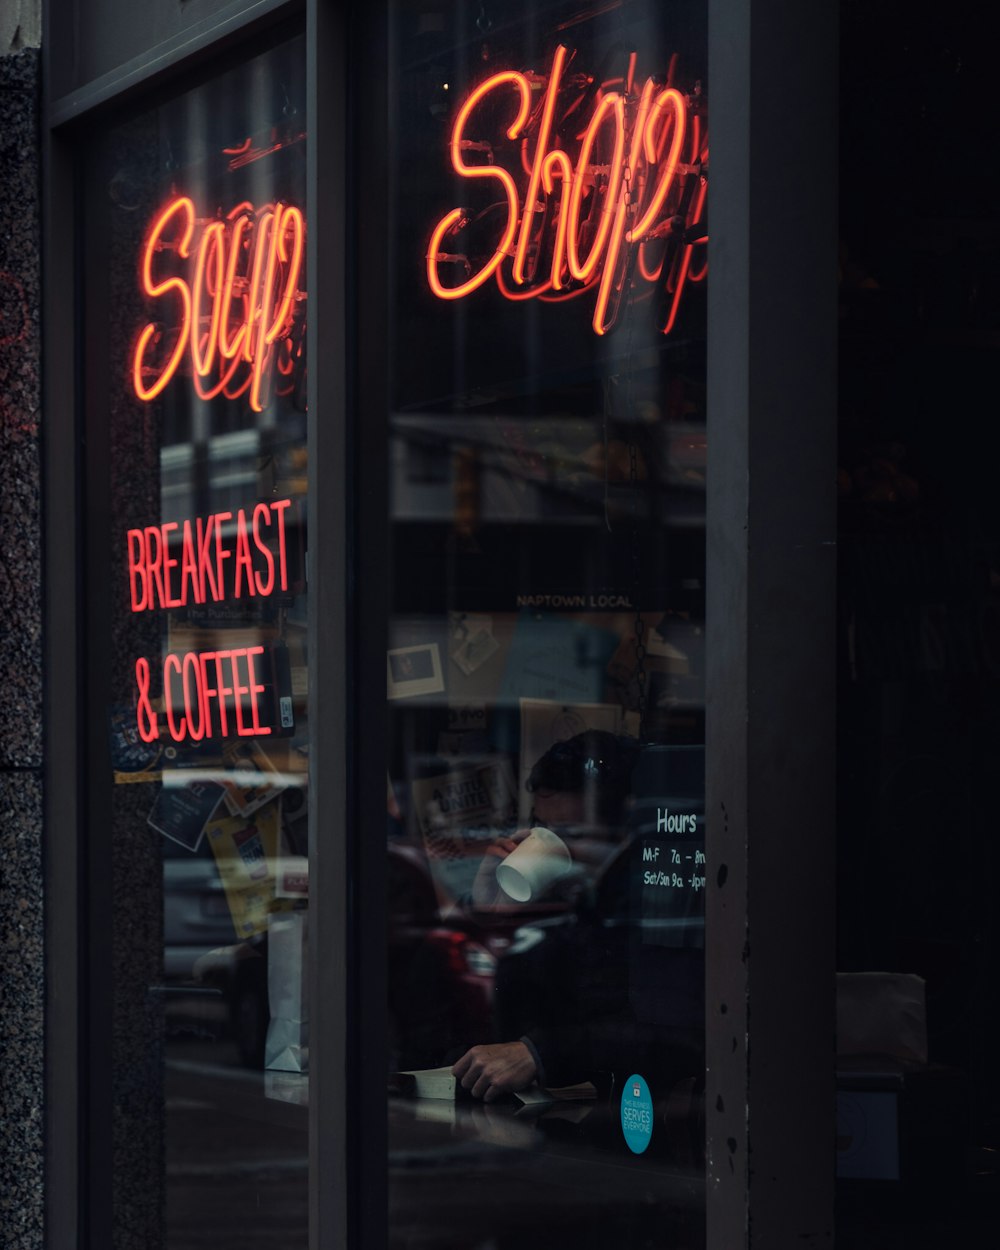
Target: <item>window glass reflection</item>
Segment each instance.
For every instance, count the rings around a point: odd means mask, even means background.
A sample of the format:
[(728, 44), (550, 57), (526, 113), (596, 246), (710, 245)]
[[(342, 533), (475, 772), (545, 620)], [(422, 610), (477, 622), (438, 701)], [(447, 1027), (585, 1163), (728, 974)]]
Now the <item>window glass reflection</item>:
[(703, 1244), (704, 716), (705, 264), (708, 128), (704, 14), (698, 4), (580, 6), (493, 4), (476, 15), (454, 5), (393, 9), (391, 369), (390, 373), (391, 613), (387, 661), (390, 1092), (389, 1120), (390, 1244), (448, 1248)]
[(306, 1246), (308, 1009), (303, 993), (308, 925), (308, 722), (306, 633), (305, 222), (304, 44), (296, 39), (108, 131), (88, 162), (87, 358), (88, 548), (92, 706), (106, 718), (92, 742), (92, 843), (106, 873), (112, 992), (111, 1120), (114, 1245), (183, 1249), (205, 1244)]

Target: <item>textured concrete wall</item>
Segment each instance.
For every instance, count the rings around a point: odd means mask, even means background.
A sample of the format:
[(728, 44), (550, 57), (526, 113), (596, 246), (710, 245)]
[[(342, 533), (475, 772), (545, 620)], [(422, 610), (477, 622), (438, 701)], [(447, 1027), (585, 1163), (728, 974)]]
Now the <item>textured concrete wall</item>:
[(0, 1246), (5, 1250), (39, 1250), (43, 1241), (43, 1099), (42, 728), (39, 413), (40, 332), (38, 77), (37, 4), (30, 0), (0, 0)]

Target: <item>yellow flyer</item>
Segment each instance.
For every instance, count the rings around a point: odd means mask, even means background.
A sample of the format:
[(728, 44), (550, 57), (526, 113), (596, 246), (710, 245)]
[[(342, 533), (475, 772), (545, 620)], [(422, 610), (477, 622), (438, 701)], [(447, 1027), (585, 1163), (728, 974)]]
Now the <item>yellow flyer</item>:
[(234, 926), (240, 937), (245, 938), (266, 930), (275, 888), (280, 836), (280, 799), (275, 799), (247, 816), (228, 816), (209, 822), (205, 828), (225, 891)]

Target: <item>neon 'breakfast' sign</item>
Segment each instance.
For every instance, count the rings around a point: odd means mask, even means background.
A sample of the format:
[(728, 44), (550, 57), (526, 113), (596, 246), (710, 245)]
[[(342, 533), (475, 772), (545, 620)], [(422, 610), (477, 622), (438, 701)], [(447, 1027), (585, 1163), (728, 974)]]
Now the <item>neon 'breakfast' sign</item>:
[(140, 401), (154, 400), (184, 366), (201, 398), (246, 396), (253, 411), (263, 411), (276, 376), (289, 378), (302, 343), (291, 333), (296, 302), (304, 298), (300, 290), (306, 227), (300, 209), (280, 202), (256, 210), (248, 202), (235, 206), (225, 219), (198, 220), (192, 199), (178, 195), (163, 206), (152, 222), (142, 254), (139, 284), (160, 315), (141, 330), (132, 357), (132, 387)]
[[(707, 141), (696, 102), (674, 87), (648, 78), (637, 97), (634, 90), (635, 53), (630, 56), (627, 77), (602, 83), (568, 71), (572, 55), (561, 45), (556, 49), (548, 79), (511, 70), (495, 73), (471, 92), (455, 118), (449, 145), (452, 167), (461, 178), (489, 182), (500, 199), (478, 215), (456, 206), (434, 226), (427, 252), (427, 279), (434, 294), (445, 301), (465, 298), (493, 277), (506, 299), (563, 300), (596, 289), (593, 330), (600, 335), (613, 328), (623, 292), (640, 277), (648, 284), (647, 294), (661, 282), (668, 304), (659, 328), (665, 335), (673, 328), (685, 284), (705, 278), (705, 260), (694, 253), (705, 244)], [(497, 160), (504, 145), (493, 118), (512, 99), (517, 113), (504, 131), (507, 141), (519, 143), (521, 168), (518, 179)], [(468, 228), (482, 228), (499, 210), (503, 221), (488, 253), (471, 256), (462, 249), (461, 237)]]

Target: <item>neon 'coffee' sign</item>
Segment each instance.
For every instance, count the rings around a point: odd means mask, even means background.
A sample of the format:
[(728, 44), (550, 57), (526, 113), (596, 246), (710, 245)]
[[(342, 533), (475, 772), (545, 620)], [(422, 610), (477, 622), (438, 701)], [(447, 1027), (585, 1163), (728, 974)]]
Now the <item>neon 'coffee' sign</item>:
[(302, 346), (292, 333), (296, 302), (305, 298), (300, 289), (306, 228), (300, 209), (280, 202), (257, 209), (247, 202), (234, 207), (225, 218), (199, 219), (192, 199), (179, 195), (165, 204), (153, 221), (144, 246), (140, 271), (141, 288), (157, 310), (158, 320), (150, 321), (140, 332), (132, 357), (132, 386), (139, 400), (152, 401), (184, 367), (201, 399), (247, 397), (251, 410), (263, 411), (276, 377), (289, 379)]
[[(452, 209), (434, 226), (427, 252), (427, 280), (434, 294), (445, 301), (465, 298), (492, 278), (506, 299), (556, 301), (596, 291), (592, 326), (598, 335), (614, 327), (623, 292), (633, 283), (663, 284), (668, 306), (659, 328), (665, 335), (673, 329), (685, 284), (705, 278), (704, 257), (695, 264), (696, 248), (704, 250), (708, 147), (697, 100), (650, 77), (636, 95), (634, 80), (636, 54), (630, 55), (627, 77), (599, 84), (583, 75), (568, 73), (572, 56), (562, 44), (555, 51), (548, 79), (512, 70), (495, 73), (472, 91), (455, 116), (449, 147), (452, 166), (461, 178), (489, 183), (499, 200), (477, 217), (461, 206)], [(473, 257), (461, 250), (463, 232), (490, 223), (499, 211), (502, 220), (490, 252)], [(517, 177), (498, 160), (504, 138), (521, 149)], [(500, 136), (492, 119), (511, 100), (515, 116)]]

